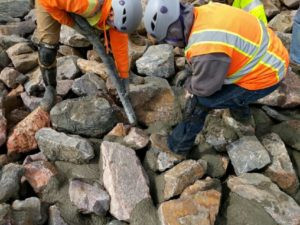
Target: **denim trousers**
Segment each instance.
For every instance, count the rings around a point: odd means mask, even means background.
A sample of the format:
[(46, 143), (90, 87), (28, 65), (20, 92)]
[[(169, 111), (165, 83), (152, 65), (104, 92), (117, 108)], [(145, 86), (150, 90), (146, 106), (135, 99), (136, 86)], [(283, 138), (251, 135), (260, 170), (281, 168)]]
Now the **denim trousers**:
[(182, 154), (186, 154), (193, 146), (195, 139), (197, 135), (202, 129), (204, 125), (205, 119), (208, 113), (212, 109), (221, 109), (228, 108), (233, 110), (240, 111), (246, 117), (251, 115), (250, 112), (249, 104), (254, 102), (259, 99), (268, 95), (276, 89), (280, 85), (277, 84), (268, 88), (254, 91), (245, 89), (234, 84), (228, 85), (223, 85), (222, 89), (218, 91), (212, 95), (207, 97), (193, 96), (193, 100), (196, 101), (196, 105), (197, 105), (191, 114), (176, 126), (168, 137), (168, 145), (171, 150), (176, 153)]
[(294, 20), (292, 34), (292, 38), (290, 48), (290, 57), (291, 61), (295, 63), (300, 64), (300, 6), (294, 18)]

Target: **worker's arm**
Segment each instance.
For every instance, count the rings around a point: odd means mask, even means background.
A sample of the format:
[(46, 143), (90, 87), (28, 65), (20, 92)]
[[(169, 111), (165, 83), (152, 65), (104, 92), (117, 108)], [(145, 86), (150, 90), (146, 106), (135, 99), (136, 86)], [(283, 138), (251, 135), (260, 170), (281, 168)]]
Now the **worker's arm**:
[(222, 53), (214, 53), (198, 56), (193, 57), (191, 60), (192, 69), (193, 75), (188, 78), (185, 83), (184, 87), (188, 90), (189, 93), (199, 96), (209, 96), (213, 94), (217, 91), (221, 89), (222, 86), (227, 75), (231, 60), (226, 54)]
[(112, 28), (110, 30), (109, 28), (110, 39), (110, 43), (115, 62), (118, 71), (121, 78), (128, 78), (129, 74), (129, 61), (128, 38), (128, 34), (120, 32)]

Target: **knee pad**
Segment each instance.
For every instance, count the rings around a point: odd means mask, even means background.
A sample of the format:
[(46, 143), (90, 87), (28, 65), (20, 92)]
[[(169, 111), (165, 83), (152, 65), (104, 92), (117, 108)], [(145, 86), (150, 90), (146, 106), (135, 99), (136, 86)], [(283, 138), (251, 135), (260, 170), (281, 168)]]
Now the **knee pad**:
[(45, 68), (52, 68), (56, 66), (56, 60), (57, 50), (57, 46), (53, 45), (48, 45), (40, 44), (38, 54), (39, 52), (39, 60), (40, 66), (44, 67)]

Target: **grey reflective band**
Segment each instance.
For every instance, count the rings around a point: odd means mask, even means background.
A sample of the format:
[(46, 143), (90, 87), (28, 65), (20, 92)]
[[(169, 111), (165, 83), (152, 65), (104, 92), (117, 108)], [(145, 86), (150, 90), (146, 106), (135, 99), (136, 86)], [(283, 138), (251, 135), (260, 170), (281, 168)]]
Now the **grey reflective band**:
[(244, 7), (242, 9), (248, 12), (249, 12), (255, 8), (263, 4), (259, 1), (261, 0), (252, 0), (251, 2)]
[(278, 58), (274, 55), (267, 52), (263, 58), (260, 63), (264, 64), (264, 65), (273, 69), (277, 72), (279, 81), (280, 80), (283, 79), (286, 73), (286, 68), (285, 64), (283, 60)]
[(262, 35), (262, 40), (260, 46), (255, 54), (253, 55), (252, 56), (249, 62), (245, 64), (242, 68), (233, 74), (226, 78), (225, 83), (230, 82), (228, 83), (233, 83), (240, 78), (245, 75), (251, 72), (255, 67), (263, 58), (266, 53), (267, 53), (269, 42), (269, 37), (268, 32), (265, 26), (262, 21), (258, 20), (259, 21)]
[(187, 48), (185, 49), (188, 49), (194, 45), (207, 42), (214, 43), (219, 43), (223, 44), (225, 43), (231, 47), (236, 48), (241, 51), (246, 55), (250, 57), (257, 51), (258, 47), (255, 43), (248, 41), (244, 38), (238, 35), (233, 33), (229, 33), (225, 31), (217, 30), (205, 30), (197, 33), (193, 33), (189, 39)]

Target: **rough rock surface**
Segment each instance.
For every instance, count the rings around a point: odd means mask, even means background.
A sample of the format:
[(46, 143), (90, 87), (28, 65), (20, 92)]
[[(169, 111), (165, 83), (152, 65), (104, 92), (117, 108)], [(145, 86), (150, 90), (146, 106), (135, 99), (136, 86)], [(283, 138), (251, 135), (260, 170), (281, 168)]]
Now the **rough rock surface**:
[(72, 90), (76, 95), (81, 96), (92, 96), (102, 92), (106, 93), (106, 85), (104, 81), (97, 75), (92, 73), (88, 73), (75, 80), (72, 87)]
[(22, 166), (15, 164), (11, 163), (3, 167), (0, 182), (0, 202), (4, 202), (8, 200), (13, 197), (17, 197), (20, 187), (21, 178), (24, 173), (24, 170)]
[(30, 11), (31, 7), (31, 1), (29, 0), (2, 0), (0, 6), (0, 14), (5, 13), (12, 17), (22, 17), (24, 16)]
[(49, 225), (68, 225), (64, 220), (62, 217), (58, 207), (55, 205), (49, 207)]
[(131, 128), (127, 136), (124, 137), (124, 141), (126, 144), (128, 146), (135, 150), (138, 150), (143, 148), (146, 147), (149, 142), (149, 138), (146, 132), (141, 129), (133, 127), (134, 128)]
[(41, 151), (49, 160), (54, 161), (58, 160), (62, 161), (66, 161), (76, 163), (82, 163), (87, 162), (94, 157), (94, 151), (90, 143), (85, 139), (79, 136), (69, 136), (64, 133), (58, 132), (50, 128), (43, 128), (38, 131), (35, 136), (39, 147)]
[(180, 105), (170, 86), (166, 80), (161, 78), (153, 77), (145, 77), (145, 84), (135, 85), (130, 85), (130, 97), (132, 105), (137, 116), (139, 122), (148, 125), (155, 123), (167, 123), (173, 125), (180, 121), (182, 116), (181, 114)]
[(102, 79), (106, 80), (108, 76), (105, 65), (96, 61), (92, 61), (83, 59), (78, 59), (77, 62), (77, 64), (80, 69), (82, 73), (93, 73), (99, 75)]
[(65, 56), (57, 59), (57, 78), (60, 79), (73, 79), (79, 76), (80, 72), (80, 71), (77, 65), (77, 59), (80, 57), (74, 56)]
[(28, 80), (25, 84), (25, 86), (24, 86), (27, 93), (27, 94), (31, 95), (37, 92), (38, 91), (43, 91), (44, 89), (44, 84), (42, 79), (42, 75), (40, 70), (41, 69), (37, 68), (36, 69), (28, 73), (27, 72)]
[(298, 120), (288, 120), (290, 121), (286, 121), (272, 127), (272, 131), (278, 134), (283, 141), (288, 145), (300, 151), (300, 141), (299, 137), (300, 133), (300, 121)]
[(218, 191), (214, 190), (209, 190), (207, 191), (199, 192), (193, 195), (181, 197), (180, 199), (168, 201), (161, 204), (159, 208), (159, 214), (162, 224), (178, 225), (182, 224), (197, 225), (214, 225), (219, 210), (221, 195)]
[(103, 164), (103, 179), (104, 185), (106, 189), (110, 195), (111, 199), (110, 208), (110, 213), (118, 219), (121, 220), (128, 221), (130, 218), (130, 214), (134, 208), (136, 204), (142, 200), (150, 197), (147, 177), (141, 165), (139, 160), (135, 154), (135, 151), (129, 148), (123, 146), (119, 144), (105, 141), (101, 145), (101, 157)]
[(30, 151), (37, 148), (37, 143), (35, 139), (35, 133), (39, 130), (44, 127), (49, 127), (50, 125), (50, 118), (49, 114), (39, 107), (35, 110), (19, 123), (17, 125), (14, 129), (12, 133), (9, 137), (7, 143), (8, 154), (26, 152)]
[(81, 97), (83, 98), (72, 99), (66, 100), (59, 103), (54, 107), (52, 109), (50, 113), (51, 118), (52, 126), (58, 130), (80, 135), (95, 137), (98, 137), (112, 129), (116, 122), (115, 114), (108, 101), (103, 98), (97, 97)]
[(237, 194), (242, 197), (249, 200), (253, 200), (263, 207), (266, 212), (280, 225), (298, 225), (300, 222), (300, 207), (294, 200), (279, 189), (278, 186), (272, 183), (270, 179), (261, 174), (252, 173), (250, 174), (244, 174), (238, 177), (232, 177), (227, 181), (228, 186), (232, 192)]
[(97, 215), (105, 215), (109, 208), (110, 198), (107, 192), (105, 192), (96, 182), (92, 185), (75, 179), (70, 181), (69, 192), (70, 199), (73, 204), (79, 209), (79, 211), (85, 214), (94, 213)]
[(229, 155), (231, 162), (232, 163), (236, 174), (238, 175), (251, 171), (255, 169), (260, 169), (267, 165), (271, 162), (268, 152), (266, 150), (258, 140), (255, 136), (245, 136), (227, 146), (228, 155)]
[(283, 11), (279, 14), (277, 15), (268, 23), (269, 27), (276, 31), (279, 31), (287, 33), (291, 32), (293, 20), (293, 18), (296, 12), (296, 10), (292, 10), (294, 11)]
[(17, 87), (18, 83), (18, 79), (23, 79), (21, 78), (25, 76), (23, 75), (14, 69), (12, 68), (7, 67), (3, 69), (0, 74), (0, 79), (6, 86), (10, 88), (14, 88)]
[(1, 146), (6, 142), (7, 136), (7, 121), (4, 114), (4, 110), (1, 109), (0, 112), (0, 146)]
[(167, 44), (161, 44), (163, 45), (151, 46), (150, 46), (142, 57), (136, 61), (136, 63), (137, 69), (140, 74), (143, 74), (149, 76), (155, 76), (165, 78), (167, 78), (175, 74), (174, 59), (173, 47)]
[(262, 138), (262, 143), (272, 158), (272, 163), (268, 167), (264, 173), (267, 176), (275, 183), (284, 191), (290, 194), (295, 194), (299, 187), (299, 182), (291, 161), (286, 148), (283, 142), (277, 134), (273, 133), (267, 135)]
[(42, 99), (41, 97), (37, 97), (28, 95), (27, 92), (22, 92), (20, 96), (24, 104), (30, 111), (34, 111), (39, 106)]
[(68, 46), (75, 47), (86, 47), (90, 46), (90, 44), (88, 40), (82, 35), (73, 29), (65, 25), (64, 24), (61, 28), (60, 37), (60, 42)]

